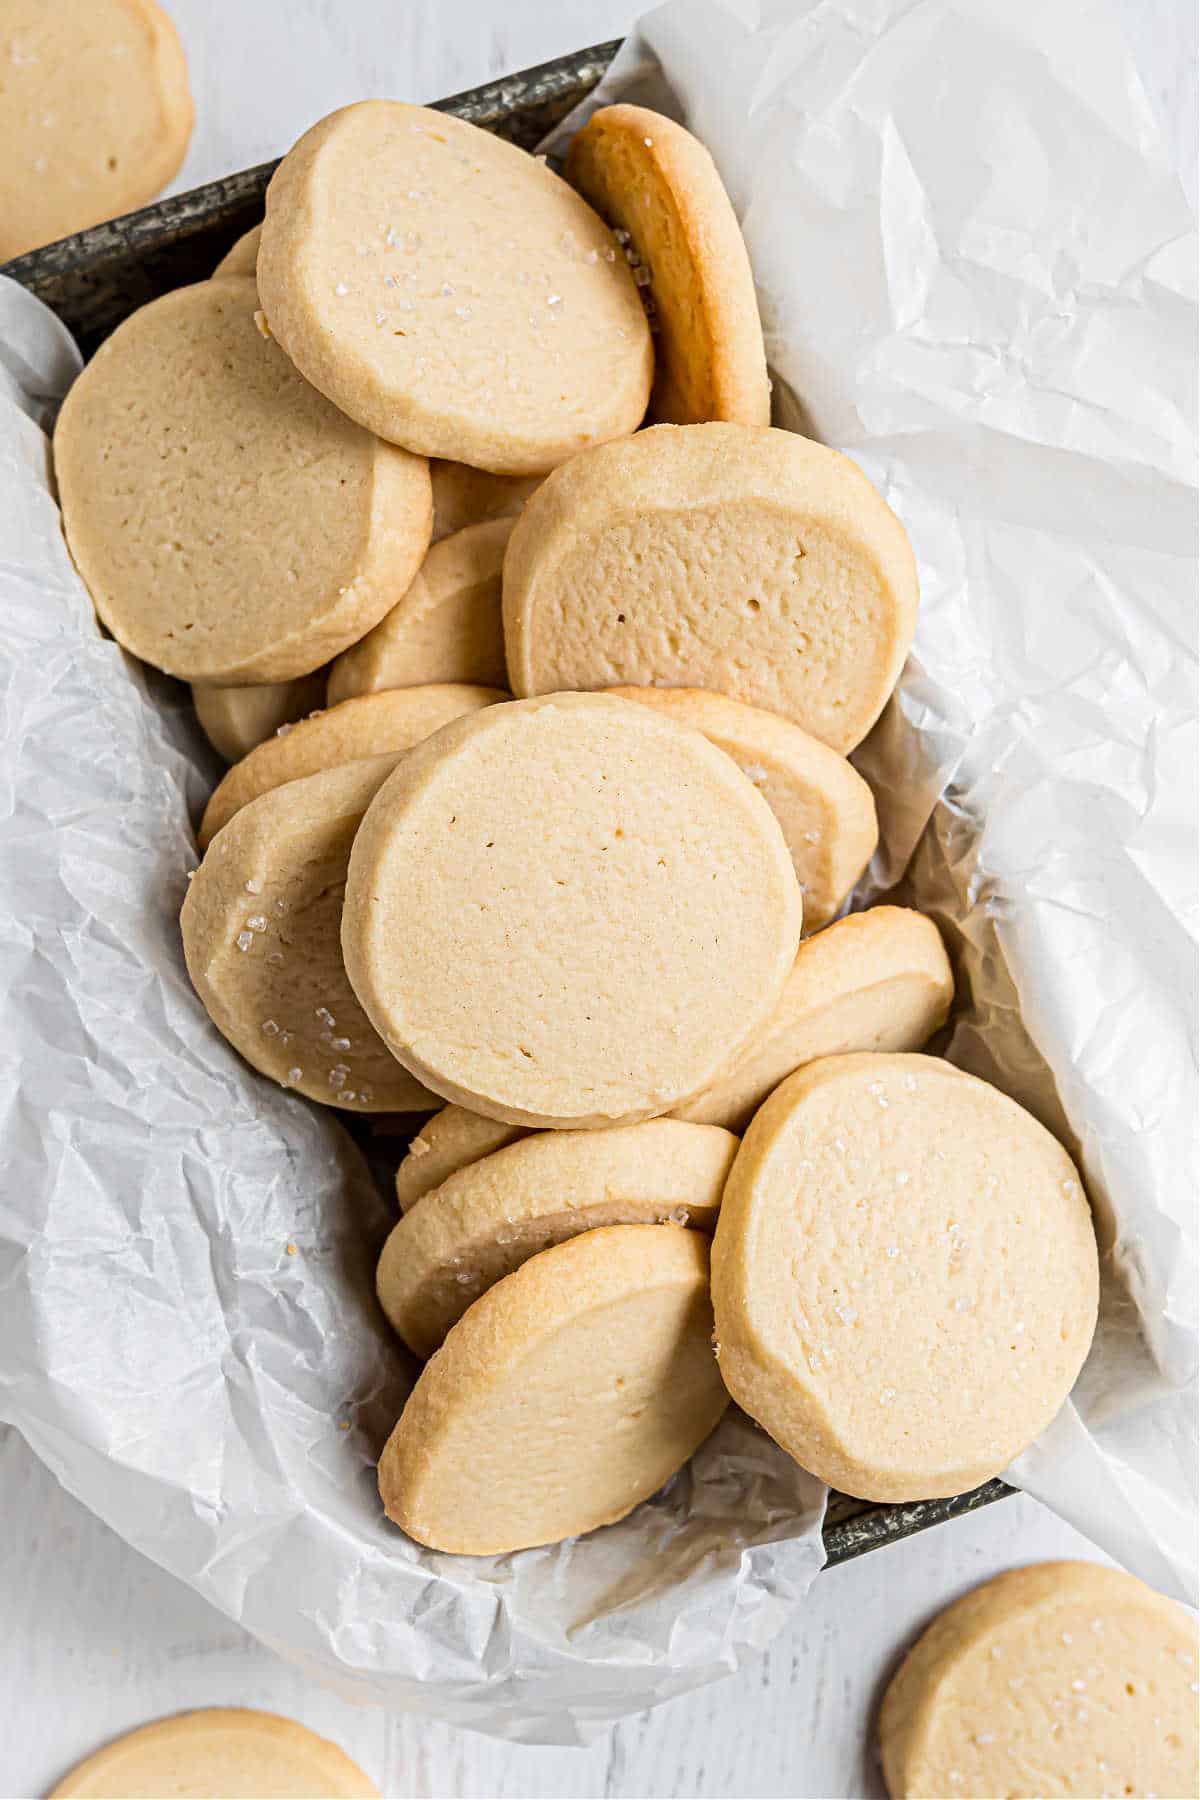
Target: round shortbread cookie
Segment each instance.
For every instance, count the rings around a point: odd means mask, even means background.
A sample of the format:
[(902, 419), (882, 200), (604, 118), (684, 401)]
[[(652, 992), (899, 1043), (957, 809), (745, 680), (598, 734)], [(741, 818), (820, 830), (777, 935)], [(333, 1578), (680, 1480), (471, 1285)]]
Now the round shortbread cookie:
[(770, 389), (752, 272), (738, 222), (710, 153), (690, 132), (666, 117), (638, 106), (619, 104), (599, 109), (574, 137), (566, 158), (565, 175), (607, 222), (628, 239), (656, 337), (656, 369), (649, 414), (654, 420), (681, 424), (723, 420), (764, 426), (770, 423)]
[(702, 1234), (667, 1225), (621, 1225), (590, 1231), (534, 1256), (471, 1306), (423, 1371), (381, 1457), (378, 1482), (387, 1515), (413, 1538), (433, 1548), (463, 1554), (498, 1554), (573, 1537), (622, 1518), (678, 1470), (713, 1430), (729, 1402), (712, 1352), (707, 1240)]
[(879, 905), (866, 912), (847, 916), (801, 944), (794, 966), (774, 1012), (734, 1064), (705, 1091), (673, 1112), (677, 1118), (722, 1125), (740, 1133), (769, 1094), (793, 1071), (816, 1059), (858, 1051), (916, 1051), (945, 1023), (954, 993), (953, 974), (937, 926), (914, 910)]
[(327, 673), (322, 669), (288, 682), (236, 687), (192, 685), (192, 697), (199, 722), (212, 745), (228, 762), (235, 762), (287, 725), (293, 724), (323, 704)]
[(202, 850), (238, 810), (263, 793), (281, 785), (339, 765), (413, 747), (450, 720), (509, 698), (504, 692), (495, 689), (451, 684), (434, 685), (365, 695), (322, 710), (262, 742), (229, 770), (211, 795), (196, 836)]
[(369, 803), (398, 760), (395, 754), (336, 767), (277, 787), (242, 808), (213, 842), (191, 882), (180, 917), (185, 957), (192, 983), (216, 1027), (259, 1072), (317, 1101), (360, 1112), (422, 1111), (434, 1102), (421, 1085), (392, 1057), (369, 1024), (347, 980), (340, 953), (339, 934), (346, 869), (353, 839)]
[(194, 121), (184, 53), (172, 19), (150, 0), (5, 0), (0, 7), (0, 48), (5, 70), (0, 88), (0, 263), (145, 204), (174, 177), (183, 161)]
[(383, 1310), (400, 1337), (419, 1357), (429, 1357), (476, 1298), (535, 1254), (582, 1232), (606, 1226), (670, 1222), (712, 1232), (738, 1140), (721, 1128), (657, 1119), (619, 1129), (539, 1133), (477, 1160), (450, 1178), (406, 1212), (387, 1239), (377, 1269), (377, 1292)]
[(846, 759), (790, 721), (722, 695), (694, 689), (622, 687), (608, 691), (655, 708), (678, 722), (698, 730), (733, 759), (764, 796), (781, 825), (804, 897), (804, 933), (819, 931), (839, 910), (875, 850), (879, 835), (872, 790)]
[(492, 474), (460, 463), (436, 459), (430, 462), (434, 512), (433, 539), (436, 543), (470, 526), (496, 519), (514, 517), (539, 483), (539, 477), (513, 477)]
[(511, 476), (542, 473), (586, 446), (634, 431), (644, 416), (653, 370), (653, 349), (636, 285), (602, 221), (564, 181), (524, 151), (453, 116), (397, 102), (371, 101), (345, 107), (311, 128), (285, 157), (268, 187), (256, 278), (271, 330), (307, 379), (368, 430), (424, 454)]
[(468, 527), (432, 546), (410, 587), (372, 631), (336, 659), (329, 674), (328, 698), (331, 705), (355, 695), (436, 682), (466, 683), (507, 689), (507, 675), (502, 621), (501, 582), (504, 555), (513, 524), (512, 519), (500, 519)]
[(232, 276), (244, 276), (255, 277), (258, 251), (262, 230), (261, 222), (238, 239), (213, 270), (213, 277)]
[(68, 544), (103, 621), (120, 643), (147, 662), (190, 681), (234, 685), (291, 680), (324, 664), (377, 623), (415, 576), (431, 536), (432, 502), (427, 463), (363, 432), (303, 381), (279, 348), (258, 331), (254, 282), (224, 277), (173, 291), (133, 313), (101, 347), (67, 394), (54, 438), (55, 459)]
[(800, 1465), (849, 1495), (898, 1502), (956, 1494), (994, 1477), (1044, 1429), (1065, 1401), (1090, 1345), (1097, 1314), (1098, 1256), (1089, 1209), (1070, 1157), (1036, 1120), (999, 1091), (933, 1057), (865, 1053), (822, 1059), (788, 1078), (755, 1115), (729, 1177), (714, 1245), (713, 1284), (721, 1372), (732, 1395)]
[(446, 1105), (425, 1122), (418, 1135), (411, 1140), (408, 1151), (397, 1169), (395, 1181), (397, 1200), (402, 1213), (407, 1212), (421, 1198), (463, 1168), (530, 1135), (531, 1128), (489, 1119), (456, 1105)]
[(78, 1765), (53, 1791), (50, 1800), (204, 1800), (355, 1800), (377, 1800), (378, 1789), (342, 1749), (292, 1720), (274, 1714), (237, 1708), (216, 1708), (174, 1715), (154, 1722), (113, 1741)]
[(627, 685), (697, 687), (724, 693), (792, 720), (837, 751), (848, 752), (867, 734), (896, 683), (915, 630), (918, 596), (915, 562), (903, 526), (851, 460), (791, 432), (719, 424), (656, 427), (579, 455), (540, 485), (516, 522), (504, 561), (503, 612), (510, 684), (515, 695)]
[(1197, 1719), (1197, 1628), (1184, 1609), (1126, 1573), (1088, 1562), (1056, 1562), (1009, 1571), (970, 1591), (938, 1616), (902, 1662), (885, 1695), (878, 1726), (885, 1777), (892, 1800), (916, 1800), (920, 1797), (1077, 1796), (1082, 1800), (1124, 1796), (1195, 1797), (1200, 1783)]
[(351, 857), (342, 932), (347, 971), (364, 1008), (393, 1052), (434, 1091), (475, 1111), (520, 1124), (581, 1127), (630, 1123), (671, 1109), (709, 1083), (759, 1027), (777, 1000), (798, 949), (802, 902), (782, 833), (764, 800), (729, 759), (699, 734), (612, 696), (571, 694), (500, 705), (453, 722), (410, 752), (369, 809)]

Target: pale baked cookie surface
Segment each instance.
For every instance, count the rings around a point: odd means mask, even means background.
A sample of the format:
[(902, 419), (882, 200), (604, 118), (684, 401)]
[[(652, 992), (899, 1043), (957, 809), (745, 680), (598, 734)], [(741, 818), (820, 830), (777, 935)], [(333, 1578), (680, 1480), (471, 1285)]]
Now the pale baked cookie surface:
[(389, 1053), (367, 1020), (345, 975), (339, 942), (342, 899), (351, 844), (368, 804), (399, 758), (394, 754), (348, 764), (277, 787), (243, 807), (211, 844), (191, 882), (180, 917), (189, 977), (212, 1020), (229, 1042), (260, 1072), (314, 1100), (359, 1112), (421, 1111), (433, 1103), (430, 1095)]
[(874, 852), (879, 834), (871, 789), (847, 760), (788, 720), (722, 695), (693, 689), (619, 687), (608, 691), (651, 707), (701, 732), (734, 760), (767, 800), (783, 831), (804, 896), (804, 933), (819, 931), (840, 908)]
[(795, 958), (802, 901), (781, 831), (764, 800), (733, 763), (702, 736), (635, 704), (603, 695), (567, 694), (493, 707), (451, 724), (408, 754), (365, 818), (351, 858), (342, 933), (347, 970), (363, 1006), (390, 1047), (427, 1086), (471, 1110), (519, 1124), (578, 1127), (628, 1123), (666, 1111), (710, 1082), (771, 1011)]
[(678, 1470), (717, 1425), (728, 1401), (712, 1351), (707, 1242), (701, 1233), (660, 1225), (622, 1225), (587, 1232), (533, 1257), (475, 1301), (426, 1366), (383, 1452), (378, 1474), (385, 1510), (410, 1536), (434, 1548), (465, 1554), (493, 1554), (563, 1540), (622, 1518)]
[(192, 698), (199, 721), (210, 742), (227, 761), (234, 762), (271, 737), (283, 726), (299, 720), (323, 704), (327, 677), (323, 669), (287, 682), (235, 687), (192, 685)]
[(1097, 1315), (1098, 1257), (1091, 1217), (1075, 1168), (1063, 1148), (1036, 1120), (999, 1091), (933, 1057), (863, 1053), (812, 1062), (785, 1081), (755, 1114), (727, 1185), (714, 1244), (713, 1289), (721, 1372), (732, 1395), (798, 1463), (843, 1492), (866, 1499), (904, 1501), (963, 1492), (999, 1473), (1048, 1426), (1070, 1391), (1090, 1345)]
[(1197, 1731), (1197, 1628), (1184, 1609), (1124, 1572), (1085, 1562), (1055, 1562), (1010, 1571), (972, 1590), (939, 1615), (906, 1657), (887, 1690), (880, 1716), (880, 1746), (891, 1800), (922, 1800), (926, 1797), (1075, 1796), (1082, 1800), (1127, 1796), (1195, 1797), (1200, 1786), (1200, 1748)]
[(0, 15), (0, 262), (146, 204), (179, 171), (191, 134), (193, 113), (184, 53), (172, 20), (153, 0), (1, 0)]
[(329, 768), (378, 755), (408, 750), (452, 719), (509, 698), (504, 692), (493, 689), (454, 684), (438, 684), (361, 696), (324, 709), (261, 742), (229, 770), (211, 796), (198, 829), (198, 841), (202, 850), (239, 809), (270, 789)]
[(381, 1306), (398, 1334), (419, 1357), (430, 1357), (469, 1306), (485, 1291), (537, 1253), (588, 1230), (617, 1225), (672, 1223), (712, 1232), (737, 1141), (733, 1134), (715, 1127), (658, 1119), (631, 1126), (599, 1131), (548, 1132), (530, 1136), (472, 1162), (410, 1208), (389, 1235), (378, 1264), (377, 1290)]
[(360, 1768), (337, 1746), (287, 1717), (239, 1708), (213, 1708), (166, 1717), (117, 1739), (77, 1766), (54, 1790), (50, 1800), (205, 1800), (317, 1800), (377, 1800), (378, 1790)]
[(213, 277), (236, 275), (254, 277), (256, 272), (257, 257), (262, 228), (260, 224), (252, 228), (238, 239), (213, 270)]
[(752, 272), (736, 216), (709, 151), (684, 127), (661, 115), (632, 104), (601, 107), (574, 137), (566, 158), (565, 175), (608, 223), (626, 236), (637, 259), (635, 277), (648, 299), (655, 336), (656, 370), (649, 413), (654, 421), (684, 424), (723, 419), (757, 426), (770, 423), (770, 391)]
[(904, 527), (851, 460), (791, 432), (719, 424), (655, 427), (582, 454), (549, 477), (529, 499), (510, 537), (503, 573), (503, 614), (510, 684), (515, 695), (627, 685), (706, 688), (778, 714), (844, 754), (861, 740), (878, 716), (897, 681), (915, 631), (918, 597), (916, 566)]
[(433, 515), (427, 462), (371, 437), (321, 397), (257, 328), (255, 283), (247, 278), (224, 278), (173, 291), (132, 314), (100, 348), (67, 395), (55, 432), (54, 451), (67, 541), (101, 619), (121, 644), (147, 662), (190, 681), (217, 684), (276, 682), (312, 672), (376, 624), (415, 575), (428, 545)]
[(451, 115), (395, 102), (371, 101), (343, 108), (311, 128), (285, 157), (270, 184), (257, 267), (258, 287), (271, 330), (309, 381), (369, 430), (415, 451), (507, 475), (538, 475), (588, 445), (634, 431), (644, 415), (654, 365), (650, 336), (635, 284), (604, 223), (567, 184), (527, 153)]
[(357, 695), (433, 682), (460, 682), (507, 689), (501, 598), (503, 558), (514, 521), (504, 518), (467, 527), (431, 547), (412, 583), (376, 627), (335, 660), (329, 676), (328, 697), (331, 704)]
[(455, 462), (436, 459), (430, 463), (434, 511), (433, 542), (437, 542), (468, 527), (495, 519), (515, 517), (538, 483), (539, 477), (515, 477), (496, 475)]
[(954, 992), (953, 974), (937, 926), (915, 911), (891, 906), (878, 906), (838, 921), (802, 944), (776, 1009), (735, 1062), (706, 1090), (674, 1111), (675, 1117), (744, 1129), (758, 1107), (788, 1074), (819, 1058), (859, 1051), (918, 1051), (946, 1020)]
[(397, 1200), (402, 1213), (407, 1212), (418, 1200), (466, 1166), (529, 1135), (531, 1128), (485, 1118), (457, 1105), (446, 1105), (431, 1117), (412, 1141), (397, 1170), (395, 1181)]

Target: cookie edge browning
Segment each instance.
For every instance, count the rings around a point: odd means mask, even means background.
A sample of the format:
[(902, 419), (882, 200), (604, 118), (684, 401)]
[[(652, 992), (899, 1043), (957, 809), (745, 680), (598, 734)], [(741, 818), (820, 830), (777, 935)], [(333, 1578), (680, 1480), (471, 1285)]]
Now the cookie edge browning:
[[(435, 1322), (433, 1336), (423, 1329), (430, 1309), (422, 1290), (439, 1265), (444, 1267), (441, 1212), (453, 1212), (460, 1227), (481, 1200), (475, 1189), (486, 1164), (493, 1183), (507, 1187), (506, 1221), (547, 1219), (578, 1211), (585, 1220), (589, 1210), (602, 1205), (643, 1205), (657, 1216), (623, 1223), (666, 1223), (677, 1208), (689, 1215), (677, 1224), (711, 1234), (738, 1143), (737, 1135), (723, 1128), (657, 1117), (632, 1126), (576, 1131), (534, 1133), (469, 1162), (404, 1210), (383, 1245), (376, 1271), (376, 1295), (394, 1331), (417, 1357), (430, 1358), (457, 1320)], [(697, 1179), (691, 1195), (678, 1194), (668, 1203), (648, 1201), (617, 1176), (610, 1161), (630, 1152), (630, 1133), (650, 1134), (633, 1147), (644, 1163), (675, 1169), (682, 1152), (669, 1145), (682, 1146), (691, 1133), (691, 1144), (711, 1166), (688, 1168), (687, 1175)], [(583, 1192), (594, 1179), (581, 1171), (593, 1152), (602, 1157), (611, 1152), (609, 1169), (602, 1172), (603, 1191)], [(522, 1190), (536, 1189), (554, 1198), (542, 1213), (523, 1204)], [(605, 1227), (584, 1223), (558, 1240), (564, 1242), (589, 1230)], [(656, 1127), (665, 1126), (667, 1143), (650, 1143)], [(470, 1255), (471, 1245), (464, 1232), (456, 1247)], [(494, 1203), (495, 1190), (482, 1198), (485, 1208)]]
[[(378, 108), (394, 109), (435, 122), (440, 130), (463, 128), (478, 132), (500, 155), (538, 166), (516, 146), (465, 121), (401, 100), (354, 101), (325, 116), (303, 133), (277, 166), (266, 192), (264, 221), (256, 268), (259, 293), (270, 329), (302, 375), (333, 404), (384, 441), (407, 448), (418, 439), (425, 440), (415, 453), (430, 459), (461, 462), (487, 473), (517, 477), (540, 477), (575, 453), (576, 446), (556, 447), (540, 454), (524, 450), (485, 459), (478, 444), (464, 446), (421, 409), (415, 416), (411, 395), (383, 397), (371, 391), (379, 384), (373, 366), (357, 351), (349, 356), (314, 310), (308, 275), (298, 267), (307, 260), (295, 249), (299, 230), (312, 230), (317, 209), (313, 190), (320, 153), (350, 114)], [(614, 420), (602, 428), (596, 442), (616, 440), (635, 430), (645, 414), (653, 380), (654, 356), (649, 329), (639, 302), (637, 309), (644, 330), (643, 367), (629, 400)], [(588, 208), (583, 197), (568, 189), (580, 206)]]
[[(359, 829), (351, 855), (342, 920), (342, 950), (348, 979), (371, 1024), (393, 1055), (436, 1095), (468, 1111), (503, 1122), (537, 1129), (594, 1128), (637, 1123), (672, 1111), (701, 1089), (677, 1097), (666, 1107), (636, 1108), (619, 1116), (590, 1114), (567, 1119), (542, 1113), (535, 1114), (473, 1094), (430, 1067), (389, 1029), (381, 995), (377, 948), (371, 943), (372, 879), (387, 848), (395, 814), (438, 768), (445, 757), (454, 754), (478, 731), (493, 728), (496, 716), (518, 705), (530, 710), (546, 707), (575, 708), (597, 704), (622, 708), (641, 718), (654, 717), (650, 709), (597, 692), (544, 694), (487, 708), (452, 721), (412, 749), (378, 792)], [(782, 832), (767, 803), (726, 755), (689, 727), (658, 719), (658, 727), (694, 738), (717, 771), (729, 770), (768, 833), (778, 854), (782, 892), (789, 904), (788, 938), (799, 944), (803, 918), (803, 901)], [(795, 960), (795, 952), (777, 985), (762, 995), (759, 1012), (719, 1069), (723, 1069), (746, 1047), (778, 1002)]]
[[(960, 1467), (914, 1489), (913, 1482), (896, 1475), (864, 1478), (859, 1452), (846, 1445), (840, 1426), (832, 1420), (822, 1400), (805, 1386), (800, 1399), (788, 1392), (784, 1419), (772, 1396), (796, 1378), (796, 1370), (760, 1340), (751, 1302), (752, 1274), (747, 1265), (747, 1239), (755, 1185), (774, 1145), (777, 1129), (789, 1118), (799, 1097), (860, 1067), (910, 1064), (916, 1059), (956, 1083), (967, 1082), (983, 1089), (1021, 1124), (1017, 1128), (1043, 1138), (1079, 1178), (1072, 1161), (1057, 1139), (1031, 1114), (997, 1088), (937, 1057), (917, 1057), (917, 1053), (866, 1051), (819, 1058), (800, 1067), (770, 1094), (747, 1129), (726, 1186), (713, 1247), (713, 1295), (718, 1353), (723, 1378), (735, 1401), (799, 1464), (839, 1491), (866, 1500), (892, 1504), (957, 1495), (995, 1476), (1044, 1431), (1065, 1402), (1091, 1347), (1098, 1309), (1099, 1260), (1088, 1202), (1079, 1191), (1091, 1234), (1090, 1301), (1080, 1312), (1080, 1336), (1084, 1309), (1090, 1319), (1071, 1378), (1055, 1408), (1000, 1461)], [(773, 1425), (762, 1415), (774, 1414)]]
[(1056, 1559), (1007, 1570), (974, 1587), (940, 1611), (912, 1643), (888, 1683), (877, 1713), (876, 1728), (885, 1783), (891, 1800), (914, 1800), (912, 1763), (926, 1752), (933, 1711), (943, 1682), (956, 1667), (961, 1655), (968, 1653), (1015, 1609), (1032, 1617), (1064, 1598), (1082, 1601), (1094, 1595), (1092, 1603), (1099, 1607), (1129, 1599), (1160, 1615), (1165, 1626), (1179, 1628), (1189, 1616), (1174, 1603), (1127, 1572), (1081, 1559)]
[[(448, 1553), (464, 1555), (505, 1554), (531, 1545), (449, 1543), (430, 1544), (406, 1522), (420, 1495), (419, 1461), (425, 1463), (465, 1394), (477, 1404), (505, 1369), (504, 1346), (519, 1338), (519, 1350), (558, 1333), (582, 1312), (612, 1303), (632, 1288), (688, 1286), (699, 1280), (708, 1292), (709, 1247), (705, 1234), (663, 1225), (620, 1225), (592, 1229), (537, 1254), (484, 1293), (459, 1320), (422, 1371), (379, 1459), (379, 1491), (387, 1517), (416, 1541)], [(662, 1476), (627, 1508), (579, 1527), (577, 1537), (626, 1517), (661, 1486)], [(719, 1406), (677, 1469), (708, 1439), (728, 1407), (729, 1394), (718, 1384)], [(590, 1289), (586, 1304), (578, 1300), (580, 1266)], [(663, 1259), (651, 1280), (646, 1275), (655, 1257)]]
[[(891, 601), (891, 639), (881, 696), (873, 713), (856, 723), (851, 740), (825, 745), (843, 757), (867, 736), (893, 694), (915, 636), (920, 594), (915, 555), (904, 524), (856, 463), (843, 454), (788, 430), (718, 421), (693, 425), (654, 425), (626, 438), (588, 447), (555, 469), (536, 488), (517, 517), (505, 553), (502, 582), (503, 626), (510, 688), (517, 698), (532, 698), (539, 690), (530, 665), (530, 613), (540, 590), (553, 590), (561, 557), (623, 513), (638, 515), (719, 507), (733, 500), (759, 499), (778, 506), (781, 485), (803, 499), (810, 473), (823, 480), (822, 469), (838, 481), (843, 508), (859, 503), (870, 513), (870, 538), (859, 534)], [(732, 494), (728, 482), (728, 454), (738, 442), (755, 446), (756, 465), (749, 475), (740, 470)], [(682, 473), (676, 461), (690, 442), (707, 452), (705, 468)], [(599, 689), (635, 683), (598, 682)], [(748, 706), (757, 702), (730, 695)]]
[[(565, 164), (566, 177), (610, 225), (630, 231), (641, 255), (635, 229), (621, 204), (621, 190), (638, 179), (638, 164), (645, 160), (669, 206), (695, 281), (690, 312), (693, 333), (703, 341), (711, 405), (700, 420), (684, 414), (667, 389), (665, 364), (658, 357), (649, 410), (654, 423), (697, 423), (715, 420), (763, 426), (770, 425), (770, 389), (753, 273), (741, 228), (713, 158), (701, 141), (675, 121), (642, 107), (621, 103), (599, 109), (571, 141)], [(660, 320), (664, 312), (651, 254), (642, 256), (652, 275), (649, 291), (658, 300)]]

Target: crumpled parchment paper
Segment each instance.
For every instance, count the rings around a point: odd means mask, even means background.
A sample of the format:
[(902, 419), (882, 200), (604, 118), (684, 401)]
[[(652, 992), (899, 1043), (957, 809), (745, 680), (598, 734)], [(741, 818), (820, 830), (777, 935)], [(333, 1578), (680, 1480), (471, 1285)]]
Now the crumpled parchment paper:
[[(1195, 1598), (1194, 949), (1194, 371), (1193, 220), (1124, 47), (1098, 0), (800, 0), (672, 2), (646, 18), (605, 88), (682, 115), (713, 149), (743, 221), (759, 286), (780, 419), (853, 453), (907, 523), (922, 565), (922, 624), (898, 697), (857, 759), (879, 794), (885, 838), (856, 904), (893, 888), (944, 924), (965, 988), (948, 1054), (1017, 1095), (1081, 1154), (1106, 1253), (1102, 1327), (1070, 1405), (1010, 1475), (1165, 1592)], [(196, 854), (189, 824), (213, 771), (179, 688), (136, 666), (100, 634), (61, 541), (42, 430), (78, 364), (62, 328), (24, 292), (0, 281), (0, 707), (5, 743), (0, 938), (8, 1006), (3, 1047), (6, 1181), (0, 1199), (0, 1408), (69, 1488), (121, 1534), (280, 1652), (348, 1694), (531, 1741), (584, 1741), (613, 1719), (717, 1677), (780, 1630), (819, 1568), (824, 1491), (740, 1417), (730, 1418), (685, 1472), (627, 1521), (577, 1543), (500, 1559), (453, 1559), (417, 1549), (381, 1518), (372, 1466), (414, 1373), (383, 1328), (370, 1289), (391, 1212), (338, 1122), (249, 1072), (208, 1023), (184, 973), (176, 917)]]

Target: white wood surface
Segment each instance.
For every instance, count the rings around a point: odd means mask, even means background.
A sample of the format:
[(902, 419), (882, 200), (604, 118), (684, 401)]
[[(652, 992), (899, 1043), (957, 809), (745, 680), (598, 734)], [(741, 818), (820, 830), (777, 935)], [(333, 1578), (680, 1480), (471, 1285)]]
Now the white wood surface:
[[(338, 1740), (389, 1795), (518, 1800), (699, 1796), (876, 1796), (882, 1793), (870, 1746), (870, 1720), (879, 1689), (904, 1644), (932, 1614), (965, 1588), (1007, 1566), (1051, 1556), (1095, 1555), (1090, 1546), (1030, 1500), (1017, 1499), (820, 1577), (802, 1611), (762, 1661), (721, 1685), (628, 1720), (586, 1751), (516, 1748), (423, 1720), (356, 1708), (305, 1679), (127, 1546), (60, 1489), (14, 1431), (0, 1431), (0, 1796), (38, 1796), (97, 1744), (148, 1719), (185, 1707), (237, 1703), (281, 1711)], [(167, 0), (186, 38), (197, 108), (196, 134), (178, 188), (278, 154), (311, 120), (345, 101), (369, 95), (430, 99), (624, 31), (638, 8), (614, 0), (286, 0)], [(1124, 0), (1122, 10), (1183, 162), (1191, 159), (1194, 9), (1186, 0)]]

